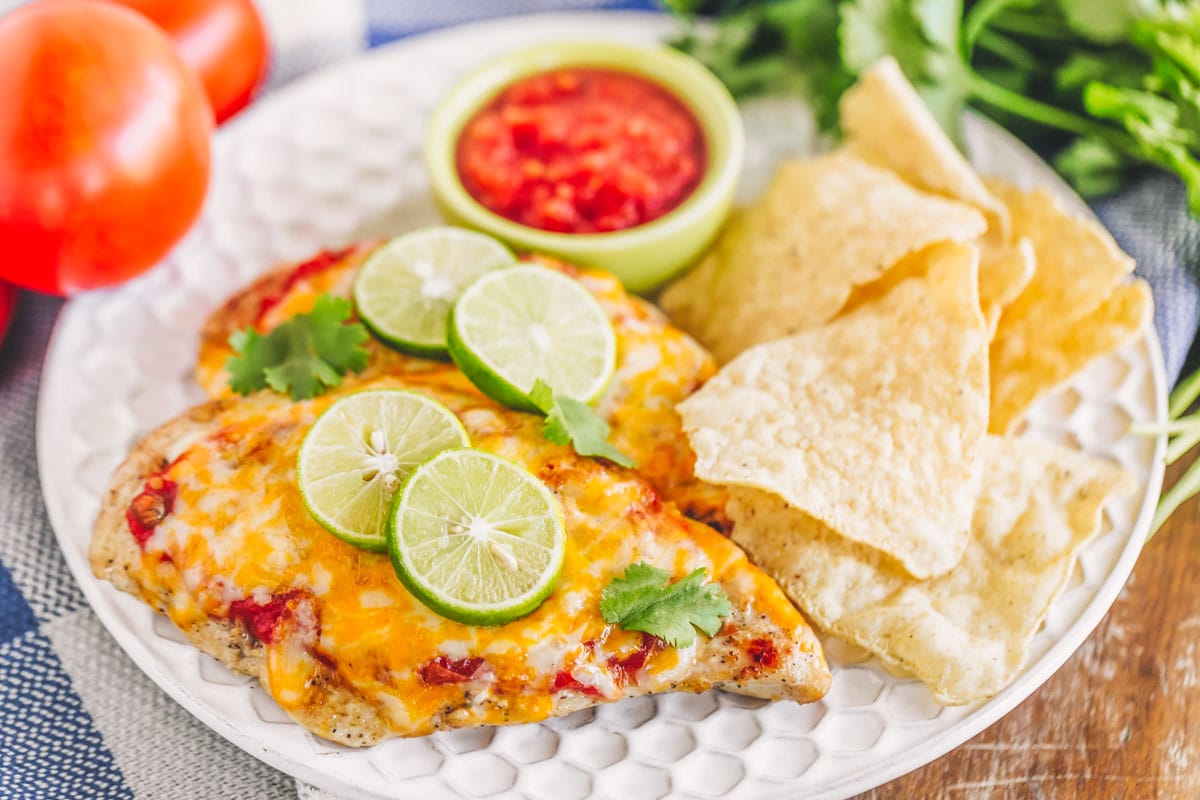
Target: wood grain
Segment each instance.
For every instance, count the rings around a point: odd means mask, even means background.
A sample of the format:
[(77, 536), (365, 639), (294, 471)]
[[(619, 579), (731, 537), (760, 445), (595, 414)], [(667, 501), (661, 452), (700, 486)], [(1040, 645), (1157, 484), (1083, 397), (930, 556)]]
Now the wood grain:
[[(858, 800), (1067, 800), (1200, 798), (1200, 504), (1193, 500), (1176, 513), (1147, 545), (1127, 586), (1093, 635), (1046, 684), (999, 722), (946, 756), (898, 780), (859, 796)], [(1168, 484), (1181, 474), (1186, 462), (1168, 470)]]

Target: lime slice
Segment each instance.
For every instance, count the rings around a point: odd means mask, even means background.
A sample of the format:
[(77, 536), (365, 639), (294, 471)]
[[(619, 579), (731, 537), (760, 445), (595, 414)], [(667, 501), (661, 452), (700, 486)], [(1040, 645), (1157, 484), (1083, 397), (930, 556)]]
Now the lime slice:
[(541, 266), (517, 266), (485, 275), (466, 289), (451, 313), (448, 337), (451, 358), (479, 389), (493, 399), (508, 406), (538, 412), (529, 395), (538, 379), (544, 380), (555, 393), (583, 402), (591, 402), (603, 392), (615, 369), (616, 339), (611, 323), (597, 300), (575, 280)]
[(465, 287), (485, 273), (514, 263), (514, 256), (503, 244), (485, 235), (457, 227), (439, 226), (416, 230), (393, 239), (373, 252), (359, 270), (354, 287), (354, 300), (360, 318), (377, 337), (395, 348), (421, 356), (445, 358), (447, 318), (451, 308)]
[(565, 535), (560, 506), (550, 491), (524, 467), (479, 450), (461, 449), (442, 452), (415, 470), (397, 499), (388, 526), (388, 545), (394, 569), (407, 588), (426, 605), (445, 617), (471, 625), (498, 625), (525, 616), (538, 607), (551, 592), (558, 578), (564, 557)]
[(428, 397), (411, 391), (382, 389), (354, 393), (334, 403), (318, 418), (302, 443), (297, 464), (298, 484), (304, 503), (315, 520), (340, 539), (369, 550), (386, 550), (386, 523), (394, 497), (416, 466), (443, 450), (468, 446), (469, 440), (463, 425), (451, 411)]

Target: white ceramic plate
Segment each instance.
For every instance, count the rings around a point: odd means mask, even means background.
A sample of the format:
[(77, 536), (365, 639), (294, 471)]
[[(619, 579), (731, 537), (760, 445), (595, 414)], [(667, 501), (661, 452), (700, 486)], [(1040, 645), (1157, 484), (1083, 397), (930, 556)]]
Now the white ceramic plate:
[[(86, 555), (92, 522), (109, 475), (139, 437), (204, 397), (190, 379), (201, 321), (224, 297), (268, 267), (367, 235), (394, 233), (435, 220), (419, 156), (424, 115), (454, 77), (492, 54), (542, 40), (591, 37), (628, 41), (649, 40), (669, 30), (668, 20), (655, 16), (610, 13), (525, 17), (467, 26), (386, 47), (271, 96), (218, 135), (213, 186), (200, 224), (164, 265), (118, 290), (90, 294), (69, 303), (55, 332), (43, 377), (37, 433), (39, 465), (48, 511), (66, 560), (99, 618), (138, 665), (172, 697), (212, 728), (258, 758), (307, 782), (350, 797), (429, 798), (507, 794), (549, 798), (697, 796), (843, 798), (891, 779), (945, 753), (999, 718), (1045, 681), (1085, 639), (1113, 602), (1138, 556), (1160, 488), (1162, 442), (1127, 436), (1130, 420), (1164, 419), (1166, 393), (1161, 354), (1152, 330), (1118, 353), (1095, 364), (1033, 411), (1026, 433), (1051, 438), (1118, 461), (1138, 477), (1142, 489), (1136, 496), (1109, 506), (1102, 534), (1085, 548), (1071, 586), (1053, 606), (1025, 671), (1006, 691), (982, 706), (941, 709), (921, 683), (890, 673), (860, 652), (829, 642), (835, 680), (826, 700), (808, 706), (763, 703), (720, 692), (633, 699), (541, 724), (445, 733), (356, 751), (326, 744), (290, 721), (254, 681), (231, 673), (189, 645), (167, 620), (91, 575)], [(809, 151), (814, 141), (810, 116), (793, 100), (756, 103), (747, 109), (750, 149), (743, 197), (752, 195), (781, 154)], [(1026, 184), (1044, 184), (1078, 202), (1044, 165), (1000, 129), (972, 118), (968, 135), (980, 169)]]

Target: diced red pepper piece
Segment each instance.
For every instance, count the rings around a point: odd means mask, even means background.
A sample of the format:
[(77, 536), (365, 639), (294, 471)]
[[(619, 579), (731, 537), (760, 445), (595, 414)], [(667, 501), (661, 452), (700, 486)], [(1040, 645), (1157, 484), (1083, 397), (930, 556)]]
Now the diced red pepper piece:
[(608, 665), (618, 686), (637, 685), (637, 673), (644, 667), (650, 656), (659, 651), (666, 645), (662, 639), (643, 632), (641, 643), (638, 650), (629, 655), (622, 657), (612, 656), (608, 661)]
[(444, 656), (437, 656), (430, 661), (420, 667), (418, 671), (422, 681), (428, 685), (440, 685), (462, 683), (473, 680), (484, 664), (484, 659), (480, 657), (473, 657), (456, 660), (452, 660)]
[(177, 493), (177, 484), (158, 474), (149, 478), (144, 485), (143, 491), (133, 498), (126, 512), (128, 526), (135, 540), (143, 548), (159, 524), (173, 511)]
[(569, 672), (564, 670), (557, 673), (552, 686), (553, 691), (569, 690), (598, 698), (602, 697), (602, 694), (598, 688), (584, 684), (577, 679)]
[(281, 622), (290, 612), (290, 603), (298, 593), (289, 591), (273, 596), (265, 602), (259, 602), (250, 597), (230, 602), (228, 616), (242, 624), (249, 633), (264, 644), (272, 644), (275, 640)]
[(344, 248), (339, 250), (323, 251), (310, 259), (296, 266), (288, 276), (280, 290), (276, 293), (266, 297), (261, 301), (256, 321), (261, 321), (272, 308), (280, 303), (295, 286), (302, 281), (327, 269), (340, 262), (353, 248)]

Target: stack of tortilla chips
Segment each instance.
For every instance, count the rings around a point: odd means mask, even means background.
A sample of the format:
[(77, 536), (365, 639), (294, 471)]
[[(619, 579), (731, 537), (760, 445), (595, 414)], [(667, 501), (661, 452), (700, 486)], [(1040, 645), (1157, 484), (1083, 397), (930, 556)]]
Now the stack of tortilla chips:
[(1132, 489), (1132, 478), (1117, 466), (1047, 443), (1008, 437), (1035, 399), (1137, 334), (1152, 310), (1146, 284), (1130, 277), (1133, 265), (1098, 224), (1064, 211), (1049, 194), (981, 180), (939, 129), (893, 61), (877, 65), (844, 98), (841, 115), (848, 143), (834, 154), (784, 165), (761, 200), (735, 215), (704, 262), (664, 293), (662, 307), (725, 363), (719, 373), (679, 407), (701, 479), (729, 487), (732, 536), (819, 626), (920, 677), (943, 703), (969, 703), (989, 697), (1007, 685), (1024, 664), (1029, 642), (1073, 570), (1077, 552), (1098, 530), (1104, 501)]

